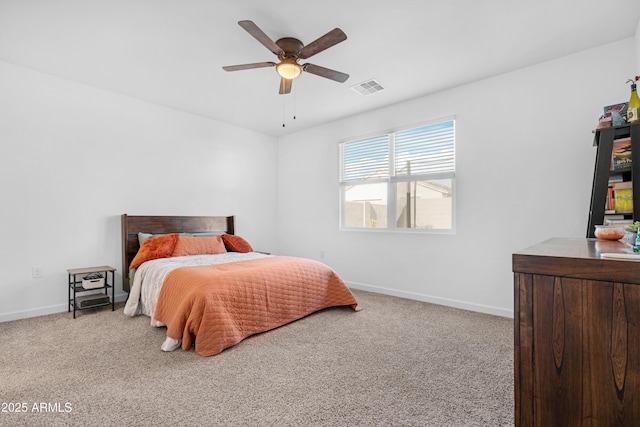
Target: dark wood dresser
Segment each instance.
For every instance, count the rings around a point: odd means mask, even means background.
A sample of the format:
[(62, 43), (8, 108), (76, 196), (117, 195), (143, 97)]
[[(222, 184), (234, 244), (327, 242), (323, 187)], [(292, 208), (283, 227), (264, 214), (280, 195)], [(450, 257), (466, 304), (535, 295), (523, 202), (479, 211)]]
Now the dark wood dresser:
[(624, 243), (589, 239), (574, 239), (554, 238), (513, 254), (514, 288), (515, 386), (515, 426), (640, 426), (640, 262), (602, 259), (600, 253), (622, 253), (629, 250)]

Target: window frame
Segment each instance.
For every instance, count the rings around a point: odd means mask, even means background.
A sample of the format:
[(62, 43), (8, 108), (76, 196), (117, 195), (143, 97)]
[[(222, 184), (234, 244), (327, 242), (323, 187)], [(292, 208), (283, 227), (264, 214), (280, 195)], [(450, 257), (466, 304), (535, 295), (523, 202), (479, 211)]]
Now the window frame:
[[(456, 197), (457, 193), (456, 176), (456, 120), (454, 115), (390, 130), (377, 132), (368, 136), (353, 138), (339, 142), (339, 175), (338, 179), (339, 191), (339, 231), (358, 231), (380, 233), (380, 232), (426, 234), (456, 234)], [(409, 175), (396, 175), (396, 134), (414, 129), (446, 123), (451, 121), (453, 137), (453, 171)], [(397, 219), (397, 187), (399, 183), (413, 182), (440, 179), (451, 179), (451, 228), (447, 229), (437, 228), (439, 229), (398, 227), (396, 223)], [(349, 227), (345, 225), (346, 201), (345, 191), (350, 187), (358, 185), (375, 184), (386, 183), (386, 206), (387, 224), (385, 228), (373, 227)], [(388, 139), (388, 158), (387, 165), (388, 171), (385, 177), (370, 179), (351, 179), (343, 180), (344, 170), (344, 158), (343, 147), (347, 144), (370, 139), (376, 139), (386, 135)]]

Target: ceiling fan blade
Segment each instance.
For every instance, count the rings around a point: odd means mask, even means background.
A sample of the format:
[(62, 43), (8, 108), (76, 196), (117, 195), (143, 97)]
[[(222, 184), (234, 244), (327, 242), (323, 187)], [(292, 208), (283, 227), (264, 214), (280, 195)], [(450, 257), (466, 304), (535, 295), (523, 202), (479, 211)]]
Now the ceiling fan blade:
[(276, 65), (276, 63), (272, 62), (261, 62), (259, 63), (242, 64), (238, 65), (228, 66), (221, 67), (226, 71), (236, 71), (249, 69), (260, 68), (271, 67)]
[(284, 51), (270, 38), (259, 28), (256, 24), (249, 20), (244, 20), (237, 23), (243, 28), (257, 40), (273, 53), (276, 55), (284, 54)]
[(281, 77), (279, 94), (287, 94), (291, 92), (292, 84), (292, 79), (288, 79), (282, 78)]
[(304, 59), (308, 58), (337, 44), (343, 41), (347, 38), (346, 34), (339, 28), (335, 28), (323, 36), (305, 46), (298, 52), (298, 56), (300, 59)]
[(312, 74), (330, 79), (338, 82), (343, 83), (349, 78), (349, 75), (341, 72), (323, 67), (317, 65), (306, 63), (308, 64), (301, 65), (304, 71)]

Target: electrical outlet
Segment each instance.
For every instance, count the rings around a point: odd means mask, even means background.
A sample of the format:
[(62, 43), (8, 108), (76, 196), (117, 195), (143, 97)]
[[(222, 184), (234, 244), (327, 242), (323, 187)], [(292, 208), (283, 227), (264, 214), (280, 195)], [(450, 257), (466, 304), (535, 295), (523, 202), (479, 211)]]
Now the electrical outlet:
[(43, 278), (44, 276), (44, 271), (43, 267), (39, 266), (33, 266), (32, 269), (32, 278)]

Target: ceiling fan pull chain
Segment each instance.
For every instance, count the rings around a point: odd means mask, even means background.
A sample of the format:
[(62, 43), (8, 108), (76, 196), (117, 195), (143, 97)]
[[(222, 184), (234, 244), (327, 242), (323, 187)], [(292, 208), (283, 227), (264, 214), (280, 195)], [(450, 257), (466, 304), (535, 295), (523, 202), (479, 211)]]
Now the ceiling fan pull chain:
[(282, 126), (284, 129), (285, 125), (285, 102), (283, 97), (282, 99)]

